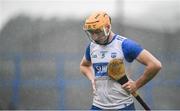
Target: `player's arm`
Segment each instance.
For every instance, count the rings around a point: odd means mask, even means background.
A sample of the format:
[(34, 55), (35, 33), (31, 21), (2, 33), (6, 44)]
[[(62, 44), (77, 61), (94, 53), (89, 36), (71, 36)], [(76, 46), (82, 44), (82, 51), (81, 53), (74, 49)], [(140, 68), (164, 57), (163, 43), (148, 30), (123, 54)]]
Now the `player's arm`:
[(84, 56), (82, 60), (81, 59), (80, 68), (80, 72), (86, 76), (91, 82), (93, 90), (93, 92), (94, 94), (96, 90), (95, 85), (94, 77), (91, 66), (93, 64), (91, 62), (87, 60), (85, 56)]
[(160, 61), (155, 58), (152, 54), (145, 49), (144, 49), (137, 43), (136, 42), (129, 39), (125, 39), (127, 40), (124, 40), (122, 48), (123, 50), (124, 56), (125, 54), (125, 59), (129, 62), (133, 62), (133, 60), (136, 60), (141, 63), (145, 65), (145, 68), (143, 74), (135, 81), (129, 81), (122, 86), (125, 90), (132, 92), (136, 91), (138, 89), (144, 85), (152, 79), (158, 72), (161, 68), (162, 67)]
[(138, 56), (136, 59), (136, 60), (145, 65), (144, 73), (135, 81), (136, 87), (138, 89), (144, 85), (148, 82), (158, 73), (162, 66), (161, 67), (161, 62), (154, 57), (151, 53), (144, 49)]
[(80, 72), (86, 76), (91, 82), (94, 82), (94, 77), (91, 67), (92, 66), (90, 52), (90, 44), (89, 44), (86, 49), (85, 53), (81, 61), (80, 66)]
[(88, 79), (92, 81), (93, 79), (94, 81), (94, 77), (92, 72), (91, 65), (92, 65), (90, 61), (86, 60), (85, 55), (81, 61), (80, 66), (80, 72), (85, 75)]

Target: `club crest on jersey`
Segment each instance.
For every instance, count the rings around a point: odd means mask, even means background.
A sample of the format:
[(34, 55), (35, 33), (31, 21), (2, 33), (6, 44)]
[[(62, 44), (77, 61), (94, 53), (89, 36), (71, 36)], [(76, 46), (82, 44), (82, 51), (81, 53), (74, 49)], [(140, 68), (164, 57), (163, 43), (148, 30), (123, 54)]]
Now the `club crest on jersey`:
[(97, 56), (98, 55), (94, 54), (93, 53), (92, 58), (97, 58)]
[(100, 51), (101, 57), (102, 58), (104, 58), (106, 54), (108, 51)]
[(111, 55), (112, 58), (116, 58), (117, 54), (116, 52), (112, 52)]

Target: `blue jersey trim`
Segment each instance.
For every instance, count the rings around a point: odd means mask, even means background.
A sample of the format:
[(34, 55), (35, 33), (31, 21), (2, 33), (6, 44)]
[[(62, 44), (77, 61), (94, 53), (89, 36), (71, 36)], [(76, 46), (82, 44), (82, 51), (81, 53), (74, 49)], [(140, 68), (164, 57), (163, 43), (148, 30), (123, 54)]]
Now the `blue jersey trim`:
[(90, 52), (90, 44), (89, 44), (86, 49), (86, 51), (85, 56), (86, 60), (91, 61)]
[(143, 49), (138, 43), (130, 39), (125, 39), (122, 43), (122, 48), (124, 55), (125, 59), (129, 62), (132, 62), (135, 58), (136, 60), (136, 58), (140, 53)]
[(117, 34), (116, 33), (113, 37), (113, 38), (107, 45), (109, 44), (116, 38)]

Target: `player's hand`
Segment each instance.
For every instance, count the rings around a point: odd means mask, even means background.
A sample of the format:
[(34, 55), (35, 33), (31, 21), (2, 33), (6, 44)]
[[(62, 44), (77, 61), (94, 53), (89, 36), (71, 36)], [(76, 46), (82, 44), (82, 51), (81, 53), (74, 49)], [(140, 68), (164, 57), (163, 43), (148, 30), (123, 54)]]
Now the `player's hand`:
[(93, 90), (93, 94), (95, 94), (96, 90), (95, 81), (93, 80), (91, 80), (91, 82)]
[(128, 92), (131, 93), (135, 92), (137, 89), (136, 84), (133, 80), (129, 80), (128, 82), (122, 85), (122, 88)]

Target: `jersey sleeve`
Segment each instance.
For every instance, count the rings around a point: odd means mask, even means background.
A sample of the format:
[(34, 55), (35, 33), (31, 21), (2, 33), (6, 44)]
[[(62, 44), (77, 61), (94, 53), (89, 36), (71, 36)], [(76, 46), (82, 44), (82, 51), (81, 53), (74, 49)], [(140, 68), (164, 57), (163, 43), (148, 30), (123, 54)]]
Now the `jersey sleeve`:
[(90, 44), (89, 44), (86, 49), (85, 56), (86, 60), (91, 61), (90, 52)]
[(136, 59), (136, 58), (140, 53), (143, 49), (138, 43), (130, 39), (125, 39), (122, 43), (122, 48), (124, 55), (124, 56), (126, 60), (126, 61), (131, 62), (135, 59)]

